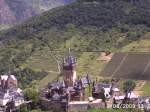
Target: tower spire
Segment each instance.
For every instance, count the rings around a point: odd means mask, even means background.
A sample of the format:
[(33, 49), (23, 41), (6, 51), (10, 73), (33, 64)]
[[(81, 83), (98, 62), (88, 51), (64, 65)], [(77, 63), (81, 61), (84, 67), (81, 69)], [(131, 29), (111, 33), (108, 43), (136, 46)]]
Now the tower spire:
[(64, 76), (64, 80), (67, 86), (73, 86), (76, 78), (76, 69), (75, 71), (76, 65), (76, 60), (74, 56), (72, 56), (70, 47), (68, 50), (67, 56), (64, 57), (63, 68)]
[(10, 77), (11, 73), (10, 67), (9, 66), (8, 76), (9, 75)]
[(71, 50), (69, 46), (69, 55), (71, 55)]

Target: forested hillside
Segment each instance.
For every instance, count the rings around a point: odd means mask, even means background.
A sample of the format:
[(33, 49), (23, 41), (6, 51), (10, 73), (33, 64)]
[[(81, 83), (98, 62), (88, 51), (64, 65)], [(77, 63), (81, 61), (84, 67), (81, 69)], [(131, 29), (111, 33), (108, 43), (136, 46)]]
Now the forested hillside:
[(103, 64), (97, 61), (98, 56), (100, 51), (114, 52), (120, 49), (133, 41), (139, 40), (145, 37), (145, 34), (149, 33), (150, 27), (150, 0), (133, 0), (135, 1), (127, 0), (79, 0), (72, 4), (63, 7), (59, 7), (51, 10), (24, 23), (16, 26), (8, 30), (0, 32), (0, 41), (1, 39), (0, 48), (0, 72), (3, 73), (7, 72), (10, 69), (17, 75), (24, 86), (34, 81), (46, 76), (50, 76), (48, 80), (52, 80), (56, 78), (56, 73), (59, 77), (58, 69), (57, 71), (58, 61), (61, 62), (62, 58), (69, 46), (78, 58), (79, 62), (78, 63), (77, 71), (81, 74), (88, 70), (93, 76), (99, 75), (100, 71), (103, 67)]

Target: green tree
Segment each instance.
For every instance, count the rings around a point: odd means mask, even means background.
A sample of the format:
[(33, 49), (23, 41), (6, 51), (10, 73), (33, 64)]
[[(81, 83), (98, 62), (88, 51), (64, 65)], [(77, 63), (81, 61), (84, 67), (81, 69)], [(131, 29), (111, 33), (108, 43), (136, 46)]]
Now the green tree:
[(35, 109), (30, 112), (44, 112), (40, 109)]
[(103, 89), (101, 89), (99, 94), (100, 96), (100, 100), (101, 98), (103, 103), (104, 102), (105, 103), (105, 107), (107, 107), (106, 98), (105, 94), (105, 90)]
[(20, 110), (20, 112), (28, 112), (27, 105), (23, 104), (25, 105), (21, 105)]
[(136, 85), (136, 83), (132, 80), (128, 80), (124, 82), (123, 85), (123, 89), (125, 93), (125, 98), (129, 99), (128, 98), (128, 93), (131, 93), (134, 89)]
[(35, 109), (38, 108), (39, 100), (39, 96), (38, 91), (32, 88), (27, 88), (25, 91), (25, 98), (27, 101), (31, 101), (30, 105), (31, 109)]

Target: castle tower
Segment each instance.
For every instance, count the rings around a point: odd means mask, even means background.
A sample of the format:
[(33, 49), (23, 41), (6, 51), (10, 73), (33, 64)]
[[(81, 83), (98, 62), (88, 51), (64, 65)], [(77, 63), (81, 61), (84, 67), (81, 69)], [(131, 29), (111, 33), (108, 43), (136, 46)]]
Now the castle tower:
[(76, 61), (75, 57), (72, 56), (70, 52), (70, 49), (69, 52), (68, 56), (65, 57), (63, 62), (63, 66), (64, 80), (67, 87), (72, 87), (73, 86), (76, 79)]

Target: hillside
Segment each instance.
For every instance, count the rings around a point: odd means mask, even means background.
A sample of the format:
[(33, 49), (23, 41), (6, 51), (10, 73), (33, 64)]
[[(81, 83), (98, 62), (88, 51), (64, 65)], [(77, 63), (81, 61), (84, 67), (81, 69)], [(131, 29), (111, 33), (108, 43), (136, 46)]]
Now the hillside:
[(16, 0), (1, 0), (0, 3), (0, 12), (1, 10), (0, 17), (0, 25), (6, 25), (10, 24), (11, 25), (17, 23), (18, 23), (25, 20), (30, 17), (35, 16), (37, 13), (38, 12), (31, 7), (26, 4), (25, 3), (24, 1)]
[(29, 5), (33, 7), (40, 12), (46, 11), (53, 8), (64, 5), (68, 4), (76, 0), (35, 0), (37, 1), (33, 0), (26, 0), (25, 2)]
[(127, 0), (116, 0), (98, 1), (98, 0), (90, 2), (89, 0), (79, 1), (69, 5), (61, 7), (56, 8), (42, 14), (22, 24), (0, 33), (0, 41), (1, 39), (0, 48), (0, 72), (3, 73), (7, 72), (10, 68), (18, 76), (21, 82), (24, 87), (32, 82), (35, 84), (34, 80), (44, 79), (38, 82), (44, 85), (49, 81), (56, 79), (62, 75), (58, 70), (58, 61), (61, 65), (62, 58), (64, 54), (66, 54), (67, 49), (70, 48), (78, 59), (77, 68), (78, 75), (82, 75), (87, 72), (91, 73), (93, 77), (97, 77), (106, 64), (106, 62), (102, 62), (97, 60), (100, 55), (101, 51), (111, 52), (115, 52), (119, 50), (125, 49), (127, 45), (135, 41), (139, 41), (145, 38), (149, 38), (150, 14), (150, 4), (149, 0), (145, 0), (141, 1), (131, 2)]
[(20, 23), (34, 16), (38, 15), (44, 11), (46, 11), (53, 8), (67, 4), (71, 3), (74, 0), (0, 0), (0, 25), (13, 25), (17, 23)]

